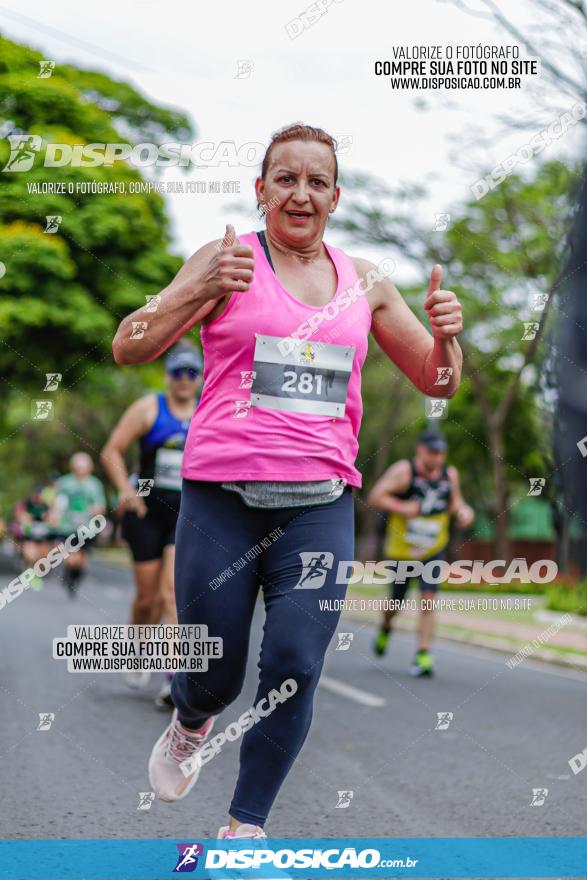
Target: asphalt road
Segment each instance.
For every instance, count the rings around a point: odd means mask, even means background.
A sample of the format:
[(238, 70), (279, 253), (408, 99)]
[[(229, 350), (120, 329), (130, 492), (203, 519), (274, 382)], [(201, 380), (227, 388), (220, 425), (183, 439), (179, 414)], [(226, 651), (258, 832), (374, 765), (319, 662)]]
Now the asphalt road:
[[(413, 680), (407, 672), (414, 645), (411, 635), (396, 633), (390, 653), (382, 662), (371, 655), (372, 628), (344, 620), (338, 630), (354, 634), (349, 651), (330, 649), (316, 700), (314, 722), (306, 744), (282, 790), (266, 829), (274, 836), (378, 836), (391, 837), (584, 836), (587, 811), (587, 770), (573, 776), (567, 760), (587, 746), (586, 676), (527, 662), (509, 670), (503, 656), (446, 642), (437, 644), (437, 676), (431, 680)], [(3, 803), (0, 819), (1, 839), (213, 837), (224, 822), (237, 771), (238, 743), (229, 744), (203, 771), (197, 786), (186, 800), (170, 805), (156, 801), (148, 811), (138, 811), (139, 792), (149, 790), (146, 766), (152, 745), (169, 717), (152, 703), (162, 678), (154, 677), (146, 691), (129, 692), (118, 674), (68, 674), (64, 662), (52, 660), (52, 638), (65, 635), (67, 624), (126, 623), (131, 593), (129, 574), (95, 566), (76, 601), (69, 600), (57, 579), (47, 578), (42, 592), (26, 592), (0, 611), (0, 713)], [(227, 725), (254, 702), (255, 674), (263, 611), (258, 606), (245, 688), (237, 703), (224, 712)], [(56, 713), (50, 731), (36, 731), (40, 712)], [(448, 730), (435, 730), (438, 712), (453, 712)], [(544, 804), (530, 806), (534, 787), (549, 789)], [(353, 791), (348, 808), (337, 807), (338, 791)], [(3, 573), (3, 586), (14, 574)]]

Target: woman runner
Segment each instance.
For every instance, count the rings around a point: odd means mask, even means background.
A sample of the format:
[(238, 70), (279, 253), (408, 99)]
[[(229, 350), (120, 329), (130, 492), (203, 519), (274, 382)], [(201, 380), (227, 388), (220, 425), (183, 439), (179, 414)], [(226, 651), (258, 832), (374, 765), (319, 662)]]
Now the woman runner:
[[(307, 735), (311, 723), (313, 699), (327, 648), (338, 623), (339, 612), (320, 610), (321, 600), (344, 599), (346, 584), (337, 582), (337, 561), (354, 559), (352, 488), (362, 485), (355, 463), (362, 410), (360, 380), (370, 330), (384, 352), (424, 395), (450, 398), (459, 386), (462, 356), (455, 337), (462, 329), (461, 307), (454, 293), (441, 289), (441, 266), (433, 267), (425, 303), (432, 334), (416, 318), (385, 272), (322, 241), (329, 215), (335, 211), (340, 197), (335, 141), (321, 129), (295, 123), (273, 136), (256, 183), (257, 200), (266, 215), (266, 230), (238, 236), (229, 224), (223, 239), (209, 242), (196, 252), (161, 293), (161, 304), (153, 316), (140, 308), (122, 321), (112, 345), (117, 364), (143, 363), (157, 357), (194, 326), (200, 323), (205, 365), (203, 397), (191, 423), (184, 456), (181, 508), (177, 527), (175, 583), (179, 623), (207, 625), (209, 636), (223, 638), (223, 658), (210, 660), (206, 672), (175, 674), (171, 693), (176, 707), (171, 723), (154, 746), (149, 765), (151, 785), (162, 800), (173, 801), (186, 796), (200, 775), (202, 749), (217, 716), (236, 699), (244, 681), (252, 616), (260, 585), (266, 611), (254, 714), (240, 747), (240, 770), (226, 825), (219, 830), (219, 838), (261, 837), (270, 808)], [(149, 321), (143, 339), (130, 339), (133, 321)], [(448, 368), (449, 384), (437, 385), (438, 369)]]

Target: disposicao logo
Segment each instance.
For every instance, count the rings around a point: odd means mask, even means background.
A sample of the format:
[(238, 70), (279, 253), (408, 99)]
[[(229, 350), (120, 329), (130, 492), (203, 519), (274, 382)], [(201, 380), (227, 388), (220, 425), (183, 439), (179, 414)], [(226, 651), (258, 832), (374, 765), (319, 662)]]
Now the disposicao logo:
[(175, 873), (183, 873), (192, 872), (196, 869), (198, 862), (198, 857), (203, 855), (204, 849), (202, 843), (179, 843), (177, 846), (179, 853), (177, 863), (173, 871)]

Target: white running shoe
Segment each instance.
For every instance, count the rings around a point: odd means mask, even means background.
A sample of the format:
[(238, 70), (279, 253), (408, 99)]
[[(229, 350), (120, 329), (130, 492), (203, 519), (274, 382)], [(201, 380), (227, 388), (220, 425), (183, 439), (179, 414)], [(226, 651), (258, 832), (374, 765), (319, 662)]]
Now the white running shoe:
[(199, 753), (215, 722), (212, 715), (200, 731), (191, 731), (179, 722), (177, 710), (174, 710), (170, 724), (156, 743), (151, 754), (148, 767), (150, 783), (157, 796), (164, 801), (171, 802), (184, 798), (195, 785), (201, 769), (201, 757)]
[(124, 673), (123, 677), (126, 685), (131, 689), (136, 690), (145, 688), (149, 682), (151, 674), (149, 670), (138, 670), (136, 671), (131, 671)]

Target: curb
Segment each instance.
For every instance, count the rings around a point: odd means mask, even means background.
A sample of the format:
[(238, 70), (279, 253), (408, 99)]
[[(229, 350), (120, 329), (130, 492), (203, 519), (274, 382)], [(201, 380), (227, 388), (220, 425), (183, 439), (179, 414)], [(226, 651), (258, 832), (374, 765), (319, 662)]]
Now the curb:
[(536, 619), (541, 622), (551, 624), (556, 622), (560, 619), (561, 615), (568, 614), (571, 619), (570, 627), (587, 631), (587, 617), (575, 614), (570, 612), (554, 611), (544, 609), (536, 612)]
[[(465, 644), (495, 651), (497, 653), (506, 654), (513, 659), (522, 648), (532, 644), (530, 642), (521, 642), (512, 644), (508, 639), (483, 635), (473, 635), (463, 632), (452, 631), (444, 625), (438, 625), (436, 639)], [(524, 659), (538, 660), (547, 664), (576, 669), (587, 673), (587, 656), (538, 648), (533, 650)], [(406, 632), (415, 632), (415, 628), (407, 621), (399, 616), (394, 625), (395, 629)], [(365, 613), (343, 612), (343, 619), (366, 623)], [(379, 617), (369, 617), (368, 622), (375, 625)], [(561, 614), (555, 614), (557, 620)]]

